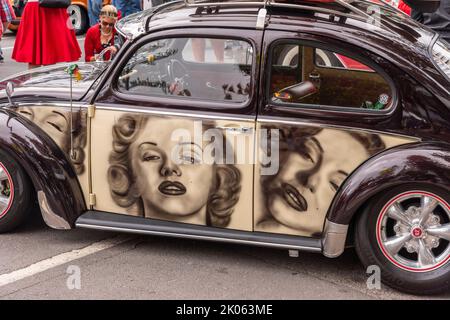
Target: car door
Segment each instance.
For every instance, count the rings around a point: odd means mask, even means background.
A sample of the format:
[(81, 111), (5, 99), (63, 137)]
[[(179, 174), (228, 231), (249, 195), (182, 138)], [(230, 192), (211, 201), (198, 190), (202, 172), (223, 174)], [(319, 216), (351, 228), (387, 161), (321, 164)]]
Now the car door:
[(211, 29), (172, 32), (169, 36), (163, 32), (153, 34), (136, 42), (121, 59), (107, 84), (108, 88), (95, 101), (95, 116), (92, 120), (92, 191), (95, 196), (95, 210), (175, 222), (251, 231), (253, 227), (252, 213), (254, 130), (256, 115), (258, 60), (260, 32), (250, 30), (245, 32)]
[[(261, 132), (257, 145), (260, 154), (266, 155), (266, 161), (258, 163), (255, 172), (255, 216), (254, 227), (256, 231), (277, 233), (319, 238), (322, 233), (327, 212), (338, 189), (356, 168), (372, 156), (390, 147), (411, 142), (408, 138), (387, 134), (382, 134), (375, 130), (377, 122), (387, 126), (395, 117), (390, 115), (401, 112), (397, 100), (397, 94), (388, 73), (389, 69), (384, 69), (374, 63), (359, 48), (348, 46), (347, 51), (342, 41), (340, 47), (333, 46), (330, 39), (304, 34), (273, 31), (265, 32), (266, 58), (263, 72), (267, 75), (261, 84), (266, 89), (261, 99), (256, 131)], [(378, 57), (376, 61), (385, 66), (390, 65)]]

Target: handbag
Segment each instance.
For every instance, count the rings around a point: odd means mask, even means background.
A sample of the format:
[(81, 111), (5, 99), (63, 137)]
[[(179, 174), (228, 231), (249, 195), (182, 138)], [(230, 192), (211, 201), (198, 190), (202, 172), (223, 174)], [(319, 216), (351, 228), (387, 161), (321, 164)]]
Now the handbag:
[(70, 6), (71, 4), (71, 0), (39, 0), (39, 6), (49, 8), (66, 8)]

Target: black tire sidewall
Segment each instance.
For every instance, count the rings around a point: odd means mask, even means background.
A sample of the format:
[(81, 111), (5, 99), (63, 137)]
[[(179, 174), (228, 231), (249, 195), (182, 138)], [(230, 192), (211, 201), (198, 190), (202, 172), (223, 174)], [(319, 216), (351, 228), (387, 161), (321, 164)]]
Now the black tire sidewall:
[(89, 20), (87, 12), (83, 7), (79, 6), (80, 12), (80, 20), (81, 18), (80, 28), (75, 30), (76, 35), (80, 35), (84, 34), (87, 30), (89, 26)]
[(397, 266), (386, 258), (379, 247), (376, 237), (376, 227), (378, 218), (381, 213), (383, 208), (391, 199), (400, 194), (409, 191), (421, 191), (430, 192), (442, 198), (448, 202), (449, 198), (448, 194), (440, 188), (430, 185), (405, 184), (384, 192), (380, 195), (372, 200), (358, 219), (357, 223), (355, 239), (356, 249), (361, 260), (366, 268), (370, 265), (376, 265), (380, 267), (381, 271), (381, 278), (383, 282), (402, 291), (417, 294), (431, 294), (441, 292), (450, 289), (450, 261), (437, 269), (425, 272), (415, 272), (404, 270)]
[(19, 226), (26, 218), (32, 206), (31, 188), (29, 179), (20, 165), (13, 159), (4, 152), (0, 150), (0, 161), (8, 172), (12, 180), (14, 193), (12, 203), (10, 208), (4, 216), (0, 218), (0, 232), (7, 232)]

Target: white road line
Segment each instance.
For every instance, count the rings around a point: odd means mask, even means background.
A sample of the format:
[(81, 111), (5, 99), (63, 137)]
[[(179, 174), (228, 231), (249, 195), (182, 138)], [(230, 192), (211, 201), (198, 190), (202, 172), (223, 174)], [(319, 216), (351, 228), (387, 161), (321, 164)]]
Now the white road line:
[(129, 235), (120, 235), (115, 237), (100, 241), (92, 244), (84, 248), (72, 250), (38, 262), (24, 268), (10, 272), (10, 273), (0, 275), (0, 287), (10, 284), (28, 277), (32, 276), (50, 269), (67, 263), (107, 249), (108, 249), (132, 239)]

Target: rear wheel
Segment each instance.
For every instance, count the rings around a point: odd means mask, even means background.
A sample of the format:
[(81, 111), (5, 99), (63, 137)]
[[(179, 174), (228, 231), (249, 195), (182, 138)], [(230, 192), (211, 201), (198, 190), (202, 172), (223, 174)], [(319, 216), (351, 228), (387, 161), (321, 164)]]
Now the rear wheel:
[(89, 23), (88, 16), (86, 10), (80, 6), (76, 5), (70, 5), (67, 9), (68, 14), (76, 35), (79, 35), (84, 34), (88, 27)]
[(17, 227), (24, 222), (32, 207), (32, 188), (28, 178), (22, 168), (4, 152), (0, 151), (0, 233), (9, 231)]
[(381, 278), (383, 282), (402, 291), (417, 294), (432, 294), (442, 292), (450, 289), (450, 206), (447, 201), (448, 195), (442, 190), (433, 186), (421, 185), (403, 185), (395, 188), (373, 199), (358, 219), (356, 227), (356, 249), (361, 260), (366, 267), (370, 265), (378, 265), (381, 270)]

